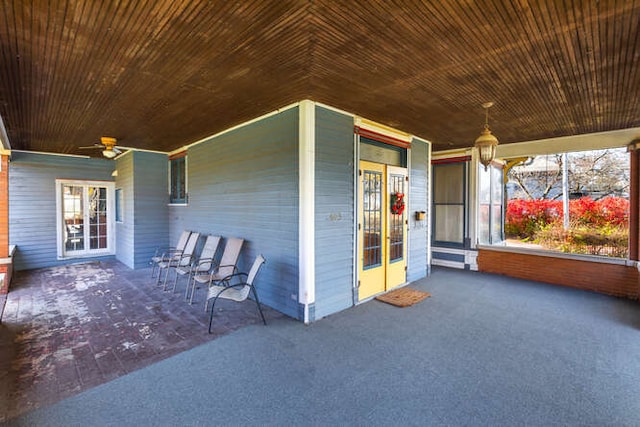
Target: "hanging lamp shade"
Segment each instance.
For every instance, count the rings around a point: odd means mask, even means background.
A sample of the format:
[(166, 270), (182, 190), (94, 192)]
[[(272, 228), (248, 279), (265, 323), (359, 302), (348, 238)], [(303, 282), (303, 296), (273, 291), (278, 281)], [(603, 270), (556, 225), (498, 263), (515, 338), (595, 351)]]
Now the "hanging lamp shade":
[(494, 136), (489, 128), (488, 121), (488, 109), (493, 106), (493, 102), (488, 102), (482, 105), (486, 109), (485, 123), (484, 128), (479, 137), (475, 141), (475, 146), (478, 150), (479, 154), (479, 160), (486, 170), (493, 160), (494, 160), (498, 143), (498, 139)]
[(106, 149), (102, 151), (103, 156), (106, 158), (111, 159), (113, 158), (118, 154), (112, 150), (114, 149)]

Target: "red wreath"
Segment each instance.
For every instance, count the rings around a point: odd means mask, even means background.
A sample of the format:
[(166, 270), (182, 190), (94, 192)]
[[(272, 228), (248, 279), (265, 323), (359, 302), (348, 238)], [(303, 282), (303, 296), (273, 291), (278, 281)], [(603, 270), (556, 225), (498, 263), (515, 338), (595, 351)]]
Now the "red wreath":
[(404, 195), (403, 193), (392, 193), (391, 196), (391, 210), (392, 214), (401, 215), (403, 214), (405, 208)]

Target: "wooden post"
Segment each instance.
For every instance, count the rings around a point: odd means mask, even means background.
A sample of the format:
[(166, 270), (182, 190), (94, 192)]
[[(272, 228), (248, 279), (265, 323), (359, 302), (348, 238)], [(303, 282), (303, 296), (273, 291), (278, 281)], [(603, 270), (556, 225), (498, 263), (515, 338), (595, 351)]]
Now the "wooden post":
[(9, 164), (7, 155), (0, 155), (0, 258), (7, 258), (9, 255), (9, 193), (8, 195), (9, 187), (9, 173), (8, 175)]
[(637, 261), (640, 260), (639, 246), (640, 234), (640, 173), (639, 169), (640, 165), (640, 150), (634, 144), (629, 146), (630, 160), (630, 188), (629, 192), (630, 200), (629, 225), (629, 259)]
[[(0, 154), (0, 295), (8, 293), (12, 272), (12, 263), (10, 258), (9, 247), (9, 182), (9, 168), (8, 155)], [(2, 307), (0, 307), (0, 315), (2, 311)]]

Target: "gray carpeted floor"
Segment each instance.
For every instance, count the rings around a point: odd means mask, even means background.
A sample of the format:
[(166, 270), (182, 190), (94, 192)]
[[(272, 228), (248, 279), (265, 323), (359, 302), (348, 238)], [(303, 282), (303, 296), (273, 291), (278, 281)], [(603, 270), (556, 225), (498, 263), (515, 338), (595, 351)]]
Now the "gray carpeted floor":
[(348, 425), (640, 425), (640, 303), (576, 290), (470, 272), (436, 269), (430, 277), (413, 286), (430, 292), (432, 297), (410, 308), (399, 308), (374, 300), (307, 326), (289, 319), (279, 319), (266, 326), (250, 326), (90, 390), (52, 406), (31, 412), (12, 422), (16, 425), (86, 426), (101, 425)]

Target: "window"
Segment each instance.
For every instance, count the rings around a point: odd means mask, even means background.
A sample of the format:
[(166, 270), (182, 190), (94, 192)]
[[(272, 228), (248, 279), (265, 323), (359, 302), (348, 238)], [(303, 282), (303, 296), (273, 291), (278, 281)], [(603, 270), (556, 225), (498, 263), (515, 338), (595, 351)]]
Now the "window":
[(465, 198), (466, 162), (453, 163), (433, 164), (433, 236), (434, 244), (447, 246), (462, 247), (464, 243), (465, 223)]
[(534, 156), (513, 160), (506, 185), (508, 200), (505, 222), (505, 231), (508, 243), (562, 252), (624, 258), (628, 257), (629, 180), (630, 166), (629, 157), (624, 149), (609, 149)]
[(182, 154), (174, 157), (170, 159), (170, 203), (175, 204), (186, 204), (187, 202), (186, 168), (187, 163), (186, 160), (186, 155)]
[(479, 210), (478, 233), (478, 242), (481, 244), (496, 244), (503, 241), (503, 170), (501, 166), (490, 165), (485, 171), (484, 167), (479, 167)]
[(119, 188), (115, 190), (115, 218), (116, 222), (120, 223), (123, 222), (123, 199), (122, 190), (123, 189)]

